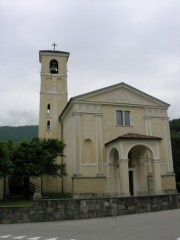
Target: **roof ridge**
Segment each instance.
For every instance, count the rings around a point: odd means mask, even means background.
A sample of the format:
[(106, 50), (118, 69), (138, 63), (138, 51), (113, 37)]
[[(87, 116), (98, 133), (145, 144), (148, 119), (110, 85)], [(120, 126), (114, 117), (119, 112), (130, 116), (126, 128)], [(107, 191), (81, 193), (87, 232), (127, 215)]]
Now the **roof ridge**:
[(125, 140), (123, 139), (130, 140), (162, 140), (162, 138), (160, 137), (147, 135), (135, 133), (129, 133), (122, 135), (106, 143), (105, 142), (105, 146), (107, 146), (109, 144), (119, 140)]

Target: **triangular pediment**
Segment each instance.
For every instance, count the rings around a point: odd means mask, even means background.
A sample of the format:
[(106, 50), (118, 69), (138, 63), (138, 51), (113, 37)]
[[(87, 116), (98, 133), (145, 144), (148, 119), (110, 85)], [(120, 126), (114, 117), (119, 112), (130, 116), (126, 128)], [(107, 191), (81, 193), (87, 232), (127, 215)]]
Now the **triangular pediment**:
[(105, 88), (90, 92), (73, 98), (73, 100), (77, 101), (92, 102), (104, 103), (109, 104), (122, 104), (139, 105), (161, 107), (166, 107), (170, 106), (166, 103), (143, 92), (124, 83), (120, 83), (115, 85)]

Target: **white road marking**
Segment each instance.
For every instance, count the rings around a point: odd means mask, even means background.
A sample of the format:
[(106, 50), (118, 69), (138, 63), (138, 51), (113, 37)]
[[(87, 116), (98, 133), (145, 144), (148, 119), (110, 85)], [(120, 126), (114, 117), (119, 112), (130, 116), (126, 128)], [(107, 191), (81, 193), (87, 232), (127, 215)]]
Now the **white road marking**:
[(177, 240), (180, 240), (180, 238), (177, 238)]
[(7, 238), (13, 235), (3, 235), (5, 236), (0, 236), (0, 238), (4, 238), (2, 239)]
[[(24, 238), (27, 240), (37, 240), (43, 237), (41, 236), (27, 238), (27, 235), (16, 236), (10, 235), (2, 235), (4, 236), (0, 236), (0, 239), (5, 239), (10, 238), (16, 240), (20, 240)], [(44, 239), (45, 240), (58, 240), (58, 237), (54, 237), (56, 238), (52, 238)], [(75, 239), (68, 239), (71, 240), (77, 240)], [(180, 238), (176, 239), (179, 240), (180, 240)]]
[(26, 239), (31, 240), (37, 240), (42, 237), (39, 236), (38, 237), (28, 238)]
[(59, 238), (52, 238), (50, 239), (44, 239), (47, 240), (57, 240)]
[(14, 239), (22, 239), (26, 237), (27, 236), (19, 236), (15, 237), (11, 237)]

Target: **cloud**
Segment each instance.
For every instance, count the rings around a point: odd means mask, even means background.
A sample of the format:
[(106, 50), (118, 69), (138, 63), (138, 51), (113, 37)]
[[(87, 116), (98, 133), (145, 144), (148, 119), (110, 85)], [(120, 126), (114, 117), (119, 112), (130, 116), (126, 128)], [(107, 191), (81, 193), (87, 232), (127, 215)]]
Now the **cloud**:
[(27, 123), (38, 123), (39, 103), (40, 77), (39, 50), (46, 49), (52, 49), (51, 44), (55, 41), (58, 45), (57, 50), (70, 51), (70, 56), (68, 64), (68, 89), (69, 97), (117, 83), (122, 81), (163, 100), (171, 104), (169, 112), (171, 118), (180, 118), (178, 110), (180, 107), (180, 97), (178, 93), (180, 89), (179, 81), (180, 69), (180, 61), (179, 57), (180, 49), (180, 2), (177, 0), (154, 0), (150, 1), (138, 0), (99, 0), (95, 1), (79, 0), (76, 1), (72, 0), (61, 1), (57, 0), (48, 1), (38, 0), (29, 0), (25, 1), (19, 0), (5, 0), (0, 3), (0, 31), (1, 36), (0, 43), (1, 48), (0, 69), (0, 101), (3, 111), (0, 118), (0, 126), (7, 122), (13, 125), (18, 125), (22, 115), (27, 120), (21, 120)]

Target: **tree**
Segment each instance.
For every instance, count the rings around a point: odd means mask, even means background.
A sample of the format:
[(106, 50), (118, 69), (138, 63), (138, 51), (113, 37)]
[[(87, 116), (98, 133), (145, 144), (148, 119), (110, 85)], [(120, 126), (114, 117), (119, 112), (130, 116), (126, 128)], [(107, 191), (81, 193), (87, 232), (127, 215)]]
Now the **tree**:
[(24, 182), (25, 194), (29, 194), (29, 177), (41, 177), (42, 175), (46, 175), (54, 177), (60, 176), (58, 177), (67, 176), (66, 169), (66, 165), (62, 163), (58, 164), (56, 160), (58, 157), (63, 156), (63, 152), (66, 145), (61, 141), (56, 139), (46, 139), (34, 138), (29, 142), (22, 142), (18, 145), (14, 154), (13, 159), (15, 166), (14, 173), (13, 171), (13, 176), (21, 176), (24, 178)]
[(177, 188), (180, 192), (180, 119), (175, 119), (171, 121), (170, 122), (171, 140), (172, 146), (172, 150), (173, 158), (174, 168), (176, 176), (177, 186)]
[(15, 144), (11, 141), (6, 141), (2, 142), (1, 140), (0, 145), (0, 177), (3, 177), (4, 179), (4, 187), (3, 198), (5, 197), (6, 193), (6, 177), (12, 174), (13, 170), (14, 170), (14, 166), (12, 160), (13, 153), (15, 149)]

